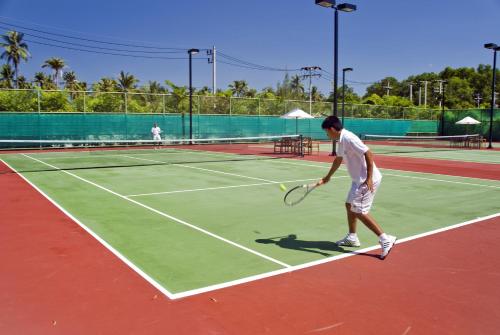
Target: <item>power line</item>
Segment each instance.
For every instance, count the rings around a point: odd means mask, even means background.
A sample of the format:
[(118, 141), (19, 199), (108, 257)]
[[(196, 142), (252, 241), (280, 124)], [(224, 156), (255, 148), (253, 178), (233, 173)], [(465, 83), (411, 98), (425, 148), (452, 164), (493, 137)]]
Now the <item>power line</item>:
[(222, 57), (230, 61), (235, 62), (231, 65), (234, 65), (234, 63), (241, 64), (253, 69), (258, 70), (275, 71), (288, 72), (293, 72), (302, 70), (300, 69), (285, 69), (266, 66), (258, 64), (245, 61), (232, 56), (226, 54), (219, 51), (218, 54)]
[[(185, 51), (153, 51), (133, 50), (119, 49), (102, 47), (70, 42), (51, 38), (33, 34), (27, 33), (23, 31), (18, 31), (28, 36), (40, 39), (64, 44), (72, 45), (81, 47), (97, 49), (101, 50), (105, 50), (123, 52), (137, 53), (158, 54), (182, 53)], [(8, 29), (4, 25), (0, 24), (0, 28)]]
[[(158, 59), (168, 60), (172, 60), (189, 59), (186, 57), (164, 57), (156, 56), (136, 55), (124, 54), (108, 52), (92, 50), (88, 50), (84, 49), (70, 47), (66, 46), (62, 46), (53, 44), (30, 40), (26, 39), (27, 42), (43, 45), (47, 46), (60, 48), (70, 50), (90, 53), (99, 54), (118, 56), (130, 57), (135, 58)], [(201, 58), (194, 58), (197, 59), (203, 59)]]
[(187, 51), (187, 49), (183, 48), (163, 47), (143, 45), (132, 44), (118, 43), (106, 41), (91, 39), (63, 34), (54, 33), (42, 30), (36, 29), (31, 28), (6, 22), (0, 21), (0, 23), (6, 25), (10, 27), (14, 27), (45, 34), (62, 37), (70, 39), (80, 40), (90, 42), (98, 43), (102, 44), (122, 46), (138, 48), (151, 49), (172, 50)]

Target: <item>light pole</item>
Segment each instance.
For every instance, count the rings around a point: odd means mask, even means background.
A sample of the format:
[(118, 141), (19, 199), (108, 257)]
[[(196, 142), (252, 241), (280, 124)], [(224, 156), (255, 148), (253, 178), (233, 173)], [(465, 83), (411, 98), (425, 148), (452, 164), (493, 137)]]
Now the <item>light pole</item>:
[[(190, 49), (188, 50), (189, 58), (189, 105), (190, 125), (189, 131), (190, 133), (190, 140), (192, 140), (192, 91), (192, 55), (199, 53), (199, 49)], [(188, 142), (192, 145), (192, 141)]]
[(343, 68), (342, 71), (342, 110), (342, 123), (344, 126), (344, 122), (345, 104), (345, 73), (348, 72), (353, 71), (353, 68)]
[(495, 93), (496, 71), (496, 52), (500, 50), (500, 47), (496, 44), (492, 43), (488, 43), (483, 46), (488, 49), (492, 49), (494, 51), (493, 66), (492, 88), (491, 106), (490, 117), (489, 138), (489, 142), (488, 149), (492, 149), (493, 127), (493, 119), (495, 103)]
[[(357, 6), (352, 4), (346, 3), (336, 4), (336, 0), (315, 0), (315, 4), (323, 7), (335, 9), (334, 16), (334, 72), (333, 95), (333, 106), (332, 115), (338, 116), (337, 97), (338, 71), (338, 11), (348, 12), (352, 12), (356, 10)], [(333, 141), (332, 151), (332, 155), (336, 155), (335, 141)]]

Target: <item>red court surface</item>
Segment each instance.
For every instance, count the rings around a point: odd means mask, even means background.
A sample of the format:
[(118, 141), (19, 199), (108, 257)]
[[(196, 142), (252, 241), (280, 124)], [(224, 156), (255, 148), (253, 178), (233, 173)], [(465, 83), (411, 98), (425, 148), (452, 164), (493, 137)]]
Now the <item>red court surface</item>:
[(370, 255), (358, 255), (315, 267), (174, 301), (168, 299), (113, 255), (15, 173), (0, 174), (1, 194), (0, 253), (3, 257), (0, 272), (0, 334), (296, 334), (494, 334), (500, 331), (500, 290), (498, 286), (500, 279), (500, 217), (397, 245), (385, 262)]

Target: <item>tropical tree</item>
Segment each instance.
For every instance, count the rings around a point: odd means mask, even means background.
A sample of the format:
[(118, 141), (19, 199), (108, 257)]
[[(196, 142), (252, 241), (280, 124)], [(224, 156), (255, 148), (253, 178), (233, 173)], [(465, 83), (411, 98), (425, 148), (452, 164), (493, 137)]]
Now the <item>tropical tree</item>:
[(17, 79), (18, 88), (23, 89), (28, 89), (32, 88), (32, 87), (31, 83), (27, 81), (26, 77), (22, 76), (24, 75), (19, 75)]
[(252, 88), (253, 89), (249, 89), (246, 91), (244, 96), (248, 98), (255, 98), (257, 95), (257, 90)]
[(228, 85), (229, 88), (232, 92), (233, 96), (239, 97), (243, 97), (248, 90), (249, 89), (248, 86), (247, 82), (244, 80), (234, 80), (232, 84)]
[(118, 87), (122, 92), (128, 92), (136, 88), (136, 83), (140, 81), (137, 79), (132, 75), (123, 71), (120, 71), (120, 75), (117, 79)]
[(313, 101), (320, 101), (324, 99), (324, 97), (320, 91), (319, 91), (318, 87), (314, 86), (312, 86), (311, 91), (311, 96)]
[(282, 83), (278, 82), (277, 86), (276, 95), (282, 99), (286, 99), (290, 97), (291, 93), (291, 83), (290, 78), (288, 73), (286, 73)]
[(197, 92), (198, 95), (206, 96), (211, 95), (211, 90), (208, 86), (204, 86), (198, 91)]
[(118, 89), (118, 85), (116, 81), (112, 78), (105, 77), (100, 79), (97, 83), (93, 85), (93, 89), (96, 91), (103, 92), (113, 92), (117, 90)]
[(14, 78), (15, 74), (14, 71), (10, 65), (11, 64), (4, 64), (0, 69), (0, 78), (1, 86), (5, 88), (13, 88), (12, 85)]
[(144, 88), (146, 93), (156, 94), (163, 93), (165, 92), (165, 88), (161, 86), (161, 85), (159, 82), (155, 81), (149, 81), (146, 87)]
[(26, 61), (30, 55), (28, 50), (28, 46), (23, 40), (24, 34), (16, 31), (10, 31), (6, 33), (8, 34), (2, 35), (3, 42), (0, 42), (0, 46), (4, 48), (5, 51), (2, 53), (1, 58), (7, 60), (7, 63), (12, 63), (14, 66), (14, 71), (16, 79), (16, 87), (18, 87), (17, 81), (19, 74), (19, 65), (22, 59)]
[(53, 82), (51, 77), (42, 72), (39, 72), (35, 73), (34, 78), (32, 82), (42, 89), (54, 89), (56, 88), (54, 83)]
[(185, 106), (189, 98), (188, 88), (185, 86), (178, 86), (166, 79), (165, 82), (171, 89), (171, 93), (172, 97), (175, 107), (177, 113), (181, 113), (182, 127), (182, 134), (184, 138), (186, 132), (185, 125), (185, 113), (186, 109)]
[(81, 89), (75, 73), (73, 72), (75, 71), (70, 71), (63, 74), (63, 79), (65, 82), (65, 88), (71, 91), (77, 91)]
[(46, 68), (47, 67), (53, 70), (54, 72), (53, 76), (53, 80), (57, 88), (59, 85), (58, 78), (61, 76), (62, 70), (66, 65), (64, 60), (61, 58), (52, 57), (52, 58), (47, 59), (42, 66), (42, 68)]
[(300, 99), (303, 98), (304, 91), (305, 91), (300, 78), (298, 75), (293, 75), (290, 81), (290, 88), (292, 97), (296, 99)]

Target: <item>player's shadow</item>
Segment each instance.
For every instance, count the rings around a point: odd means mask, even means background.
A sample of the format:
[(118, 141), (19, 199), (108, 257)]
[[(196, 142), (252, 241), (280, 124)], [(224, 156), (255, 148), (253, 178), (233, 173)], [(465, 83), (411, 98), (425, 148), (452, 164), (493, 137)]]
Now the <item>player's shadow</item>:
[(267, 244), (274, 244), (282, 248), (289, 249), (297, 250), (307, 252), (319, 254), (326, 257), (333, 255), (330, 252), (350, 253), (353, 250), (346, 250), (339, 246), (334, 242), (328, 241), (309, 241), (297, 239), (297, 237), (295, 234), (291, 234), (287, 236), (268, 238), (264, 239), (260, 239), (254, 240), (258, 243)]

